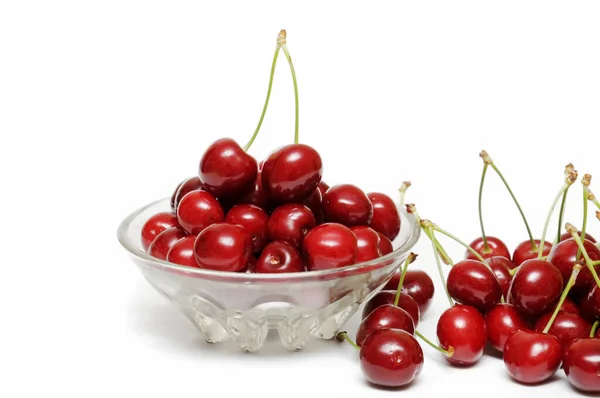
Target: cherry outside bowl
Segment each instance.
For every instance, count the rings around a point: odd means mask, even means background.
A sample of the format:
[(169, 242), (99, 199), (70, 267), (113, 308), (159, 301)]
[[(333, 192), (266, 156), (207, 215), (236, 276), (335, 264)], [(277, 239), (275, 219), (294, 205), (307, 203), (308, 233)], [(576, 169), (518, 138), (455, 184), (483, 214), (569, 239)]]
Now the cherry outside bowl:
[(394, 251), (377, 259), (331, 270), (303, 272), (284, 274), (258, 274), (225, 272), (186, 267), (151, 257), (144, 251), (141, 240), (141, 228), (153, 214), (170, 210), (170, 201), (165, 199), (150, 204), (130, 214), (118, 227), (118, 239), (148, 282), (187, 317), (193, 323), (208, 342), (217, 343), (232, 339), (243, 351), (252, 352), (261, 348), (270, 329), (276, 329), (284, 347), (293, 351), (301, 350), (312, 337), (332, 340), (361, 305), (375, 294), (390, 280), (394, 273), (403, 263), (420, 236), (420, 230), (416, 225), (414, 216), (398, 206), (402, 224), (401, 232), (393, 243)]

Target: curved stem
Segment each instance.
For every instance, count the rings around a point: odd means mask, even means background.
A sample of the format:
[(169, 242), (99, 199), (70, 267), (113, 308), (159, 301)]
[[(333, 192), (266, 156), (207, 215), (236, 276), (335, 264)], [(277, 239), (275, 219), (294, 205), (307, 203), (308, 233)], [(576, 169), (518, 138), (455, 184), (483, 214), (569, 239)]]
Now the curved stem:
[(592, 326), (589, 337), (592, 338), (595, 336), (598, 326), (600, 322), (600, 320), (596, 320)]
[(341, 332), (336, 335), (336, 339), (341, 342), (345, 340), (347, 342), (356, 349), (360, 351), (360, 347), (348, 336), (347, 332), (343, 331), (344, 332)]
[(569, 292), (574, 285), (576, 281), (577, 276), (581, 269), (581, 265), (575, 264), (572, 271), (570, 278), (568, 281), (566, 286), (563, 291), (559, 301), (551, 317), (542, 332), (543, 333), (548, 333), (558, 314)]
[[(585, 240), (586, 234), (587, 225), (588, 213), (588, 198), (589, 190), (587, 186), (583, 184), (583, 193), (584, 197), (583, 206), (583, 219), (581, 232), (581, 236), (583, 240)], [(576, 255), (576, 261), (580, 261), (581, 249), (578, 249), (578, 251)]]
[(431, 239), (435, 258), (440, 278), (444, 287), (445, 292), (451, 307), (455, 304), (448, 290), (447, 285), (441, 264), (439, 254), (435, 244), (435, 238), (433, 232), (430, 228), (429, 233), (433, 239)]
[(571, 234), (573, 238), (577, 244), (582, 253), (585, 260), (587, 266), (595, 281), (600, 289), (600, 279), (597, 274), (593, 262), (589, 256), (577, 231), (575, 227), (570, 224), (567, 224), (567, 229)]
[(538, 253), (538, 260), (543, 256), (543, 250), (545, 242), (547, 232), (551, 217), (557, 204), (561, 197), (568, 187), (569, 186), (566, 182), (561, 188), (555, 198), (547, 215), (545, 223), (544, 228), (540, 242)]
[(556, 240), (555, 240), (554, 244), (556, 244), (561, 241), (560, 240), (562, 228), (562, 224), (564, 216), (566, 201), (569, 188), (567, 188), (563, 194), (562, 197), (561, 205), (559, 213), (558, 227)]
[(454, 265), (452, 260), (445, 251), (439, 242), (432, 235), (428, 229), (423, 224), (424, 221), (428, 225), (432, 225), (429, 221), (422, 220), (417, 212), (414, 204), (408, 204), (406, 206), (408, 214), (412, 214), (415, 218), (416, 223), (421, 227), (421, 229), (429, 239), (433, 242), (436, 247), (438, 252), (441, 256), (444, 263), (450, 265)]
[(482, 203), (483, 189), (486, 175), (488, 167), (488, 163), (484, 161), (484, 164), (481, 178), (480, 183), (478, 201), (478, 205), (479, 219), (482, 237), (484, 244), (483, 250), (485, 254), (486, 253), (490, 252), (489, 245), (488, 247), (487, 237), (485, 233), (482, 212)]
[(299, 101), (297, 81), (295, 70), (286, 43), (283, 43), (281, 46), (290, 67), (291, 72), (293, 81), (295, 100), (295, 130), (294, 143), (298, 145), (299, 139)]
[(404, 264), (404, 266), (401, 272), (400, 280), (397, 288), (396, 295), (394, 301), (394, 306), (398, 306), (401, 294), (401, 291), (405, 277), (408, 267), (411, 263), (415, 261), (418, 255), (412, 252), (411, 252), (407, 258)]
[(415, 335), (417, 336), (430, 346), (436, 350), (449, 357), (453, 355), (454, 351), (453, 347), (449, 347), (448, 351), (439, 346), (433, 343), (417, 330), (415, 330)]
[(444, 230), (438, 226), (434, 224), (434, 230), (441, 233), (446, 236), (452, 239), (463, 246), (470, 252), (478, 258), (481, 262), (486, 263), (486, 260), (476, 251), (465, 242), (460, 239), (454, 235)]

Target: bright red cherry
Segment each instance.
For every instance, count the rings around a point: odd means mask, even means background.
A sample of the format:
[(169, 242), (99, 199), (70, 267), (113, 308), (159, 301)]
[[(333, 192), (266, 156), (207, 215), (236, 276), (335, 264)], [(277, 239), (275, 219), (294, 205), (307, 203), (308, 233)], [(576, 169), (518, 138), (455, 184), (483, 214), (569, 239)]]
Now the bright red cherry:
[(413, 320), (409, 313), (402, 308), (392, 305), (384, 305), (378, 307), (365, 318), (361, 323), (358, 329), (356, 337), (356, 343), (358, 346), (362, 346), (367, 337), (372, 333), (378, 330), (389, 329), (398, 329), (403, 330), (411, 334), (414, 334), (415, 328)]
[[(564, 348), (566, 347), (576, 339), (589, 336), (592, 326), (589, 324), (579, 315), (561, 311), (558, 314), (548, 332), (558, 338)], [(549, 312), (540, 317), (535, 324), (534, 330), (541, 333), (546, 326), (553, 313)]]
[(253, 250), (252, 240), (249, 233), (246, 232), (244, 228), (238, 225), (223, 223), (217, 223), (211, 225), (198, 234), (194, 248), (196, 260), (200, 268), (222, 271), (229, 271), (234, 272), (242, 270), (248, 263)]
[(523, 262), (514, 276), (509, 291), (508, 297), (509, 302), (528, 315), (538, 315), (543, 313), (554, 307), (563, 289), (563, 280), (560, 271), (549, 262), (542, 260), (533, 259)]
[(251, 204), (259, 207), (268, 212), (270, 206), (270, 202), (269, 198), (262, 185), (262, 172), (259, 164), (259, 169), (253, 186), (243, 193), (242, 193), (237, 201), (240, 204)]
[(316, 224), (315, 218), (311, 210), (302, 204), (290, 203), (278, 207), (272, 212), (268, 222), (268, 236), (271, 241), (285, 241), (300, 249), (306, 236), (309, 232)]
[[(567, 297), (566, 297), (562, 305), (561, 306), (560, 311), (568, 312), (571, 313), (579, 315), (580, 311), (578, 306), (574, 301)], [(555, 307), (549, 312), (553, 312), (556, 307), (555, 305)]]
[(179, 240), (186, 236), (185, 231), (178, 227), (174, 227), (161, 232), (156, 238), (150, 245), (148, 249), (148, 253), (152, 256), (159, 259), (165, 260), (168, 252)]
[[(372, 297), (365, 305), (362, 314), (362, 318), (363, 320), (377, 308), (384, 305), (393, 305), (395, 300), (396, 290), (382, 290)], [(412, 297), (405, 293), (401, 292), (400, 298), (397, 306), (407, 311), (413, 320), (415, 327), (417, 327), (420, 319), (420, 312), (418, 304)]]
[(502, 295), (502, 289), (500, 284), (492, 270), (486, 265), (479, 261), (473, 260), (463, 260), (453, 265), (448, 275), (447, 282), (448, 291), (454, 300), (460, 303), (468, 305), (476, 308), (482, 312), (484, 312), (499, 302)]
[(343, 225), (335, 223), (326, 223), (315, 227), (304, 237), (303, 248), (309, 271), (324, 270), (355, 264), (358, 249), (356, 235), (348, 228)]
[(320, 189), (315, 189), (308, 198), (303, 201), (303, 204), (310, 209), (314, 216), (317, 224), (321, 224), (323, 221), (324, 215), (323, 217), (322, 202), (322, 195)]
[(422, 368), (424, 359), (423, 352), (420, 345), (412, 335), (405, 331), (397, 329), (384, 329), (370, 334), (364, 342), (360, 352), (360, 362), (362, 371), (368, 381), (376, 385), (388, 387), (397, 387), (404, 386), (412, 382), (419, 374)]
[(379, 235), (372, 228), (364, 226), (351, 227), (351, 229), (357, 237), (357, 249), (358, 247), (356, 262), (362, 262), (371, 260), (380, 257), (381, 253), (379, 247)]
[(445, 356), (446, 360), (452, 364), (457, 365), (471, 365), (477, 362), (482, 356), (487, 339), (485, 320), (481, 314), (476, 308), (469, 306), (460, 304), (456, 304), (445, 311), (438, 320), (437, 329), (438, 342), (443, 349), (448, 350), (453, 349), (453, 353), (451, 357)]
[[(563, 278), (565, 284), (570, 278), (579, 248), (574, 239), (568, 239), (559, 243), (553, 248), (548, 257), (548, 261), (561, 271)], [(584, 265), (580, 272), (572, 289), (573, 294), (589, 290), (594, 283), (593, 277), (589, 269)], [(589, 256), (593, 261), (600, 260), (600, 250), (591, 241), (585, 240), (583, 244)], [(583, 257), (580, 253), (579, 264), (585, 264)], [(596, 272), (600, 272), (600, 266), (595, 266)]]
[(562, 347), (559, 341), (554, 335), (525, 330), (519, 330), (510, 336), (506, 342), (503, 353), (503, 357), (505, 365), (510, 375), (516, 380), (522, 383), (529, 384), (533, 384), (545, 381), (555, 374), (562, 362)]
[(172, 211), (176, 213), (178, 205), (181, 199), (188, 193), (194, 190), (198, 190), (203, 189), (203, 184), (200, 182), (199, 177), (195, 176), (187, 179), (181, 182), (173, 193), (171, 199), (171, 207)]
[(269, 217), (266, 212), (257, 206), (248, 204), (234, 205), (228, 212), (225, 218), (225, 222), (231, 224), (236, 224), (242, 226), (250, 235), (252, 239), (254, 252), (259, 252), (267, 243), (267, 228)]
[[(507, 247), (503, 241), (498, 238), (491, 236), (486, 236), (488, 247), (489, 248), (485, 249), (484, 240), (480, 237), (471, 242), (469, 246), (482, 256), (485, 259), (497, 256), (505, 257), (509, 259), (511, 258), (510, 253)], [(477, 257), (467, 250), (465, 254), (465, 259), (470, 259), (477, 260)]]
[(379, 245), (379, 250), (382, 256), (383, 256), (390, 253), (394, 250), (392, 242), (386, 236), (379, 232), (378, 231), (379, 238), (380, 236)]
[(485, 316), (488, 340), (495, 349), (502, 352), (509, 337), (518, 330), (529, 330), (530, 328), (527, 322), (520, 312), (513, 306), (509, 304), (499, 303), (487, 312)]
[(190, 235), (182, 238), (178, 241), (171, 247), (167, 253), (166, 258), (167, 261), (180, 265), (192, 267), (199, 268), (195, 256), (194, 251), (194, 247), (196, 236), (194, 235)]
[(142, 228), (141, 235), (142, 245), (146, 251), (150, 245), (159, 234), (165, 230), (171, 228), (178, 227), (179, 225), (176, 214), (168, 212), (162, 212), (154, 215), (148, 219)]
[[(561, 235), (560, 240), (561, 242), (573, 238), (571, 233), (570, 232), (566, 232)], [(590, 241), (593, 243), (597, 243), (597, 240), (592, 236), (588, 233), (586, 231), (586, 234), (585, 239)], [(583, 239), (582, 232), (583, 231), (578, 231), (578, 235)]]
[(234, 197), (243, 193), (251, 188), (255, 181), (258, 171), (258, 166), (256, 160), (248, 154), (233, 140), (229, 138), (223, 138), (216, 141), (208, 147), (201, 159), (199, 167), (199, 177), (206, 190), (214, 196), (218, 198), (227, 198)]
[(514, 268), (514, 264), (508, 259), (504, 257), (496, 256), (497, 257), (492, 257), (487, 260), (488, 265), (490, 266), (501, 286), (502, 290), (503, 297), (508, 297), (508, 293), (510, 285), (512, 281), (512, 276), (509, 271)]
[(563, 361), (563, 365), (565, 373), (570, 383), (579, 390), (591, 393), (596, 393), (600, 392), (600, 339), (596, 338), (582, 338), (567, 346), (564, 352)]
[(179, 203), (177, 215), (180, 226), (191, 234), (197, 234), (210, 225), (215, 223), (222, 222), (224, 218), (224, 213), (220, 203), (209, 193), (205, 191), (198, 190), (190, 192), (183, 197)]
[[(403, 282), (402, 291), (412, 297), (418, 305), (420, 312), (420, 316), (424, 315), (432, 304), (432, 300), (434, 296), (435, 290), (434, 284), (430, 276), (425, 272), (421, 270), (412, 270), (408, 269)], [(401, 271), (397, 271), (383, 289), (384, 290), (397, 290), (401, 275)]]
[[(539, 254), (539, 246), (542, 241), (538, 239), (534, 241), (536, 245), (535, 251), (533, 247), (530, 240), (526, 240), (517, 246), (513, 254), (512, 261), (514, 263), (515, 267), (521, 265), (525, 261), (538, 258)], [(547, 256), (550, 252), (552, 248), (552, 243), (545, 241), (542, 256)]]
[(362, 225), (368, 226), (372, 219), (373, 215), (373, 206), (365, 193), (359, 188), (350, 184), (341, 184), (329, 188), (323, 198), (323, 211), (324, 217), (327, 222), (333, 222), (342, 224), (350, 227)]
[(300, 202), (307, 198), (319, 184), (321, 180), (323, 171), (322, 162), (320, 156), (316, 150), (308, 145), (300, 144), (292, 144), (283, 147), (274, 152), (268, 157), (263, 166), (262, 175), (262, 181), (263, 187), (269, 196), (274, 202), (279, 203)]
[(293, 246), (286, 242), (280, 241), (275, 241), (268, 244), (262, 251), (254, 266), (254, 272), (259, 273), (275, 273), (298, 272), (304, 271), (305, 267), (302, 257), (298, 250)]
[(401, 220), (395, 203), (389, 196), (383, 193), (371, 192), (366, 195), (372, 204), (373, 208), (373, 215), (369, 226), (375, 230), (384, 234), (392, 241), (396, 238), (399, 233), (401, 225)]

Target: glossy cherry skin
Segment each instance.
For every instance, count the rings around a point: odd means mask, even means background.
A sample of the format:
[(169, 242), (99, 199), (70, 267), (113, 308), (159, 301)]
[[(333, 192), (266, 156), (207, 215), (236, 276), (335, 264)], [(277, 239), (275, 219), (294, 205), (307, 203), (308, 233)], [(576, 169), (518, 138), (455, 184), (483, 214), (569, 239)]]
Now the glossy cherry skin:
[(423, 351), (417, 340), (406, 331), (397, 329), (385, 329), (371, 333), (364, 342), (359, 353), (361, 369), (367, 380), (376, 385), (387, 387), (397, 387), (404, 386), (412, 382), (420, 374), (424, 360)]
[(544, 334), (527, 330), (519, 330), (510, 336), (506, 342), (503, 353), (503, 359), (506, 367), (510, 375), (516, 380), (525, 384), (533, 384), (542, 382), (548, 379), (557, 372), (562, 362), (562, 347), (559, 341), (554, 335), (548, 334)]
[(514, 264), (508, 259), (500, 256), (495, 256), (497, 257), (492, 257), (487, 260), (488, 265), (492, 268), (492, 270), (500, 284), (501, 285), (503, 297), (508, 297), (508, 293), (510, 285), (512, 281), (512, 276), (509, 271), (514, 268)]
[[(560, 240), (561, 242), (573, 238), (571, 233), (570, 232), (566, 232), (561, 235)], [(592, 236), (588, 233), (586, 231), (586, 234), (585, 239), (590, 241), (593, 243), (597, 243), (597, 240)], [(582, 232), (583, 231), (578, 231), (579, 236), (583, 239)]]
[(556, 302), (562, 292), (563, 286), (562, 276), (559, 270), (550, 263), (544, 260), (532, 259), (534, 260), (528, 260), (521, 264), (513, 278), (509, 291), (508, 297), (508, 301), (527, 315), (540, 315), (556, 305)]
[(147, 251), (149, 246), (160, 233), (167, 229), (177, 227), (179, 226), (176, 214), (169, 212), (162, 212), (153, 215), (147, 220), (142, 228), (141, 235), (141, 239), (143, 247)]
[[(512, 259), (513, 264), (517, 267), (525, 261), (538, 258), (539, 254), (539, 247), (541, 240), (537, 239), (533, 241), (536, 243), (537, 248), (535, 252), (530, 240), (525, 241), (519, 244), (514, 251)], [(550, 252), (552, 248), (552, 243), (545, 241), (542, 256), (547, 256)]]
[(300, 252), (293, 246), (286, 242), (280, 241), (275, 241), (268, 244), (262, 251), (254, 266), (254, 272), (259, 273), (276, 273), (301, 272), (305, 270), (305, 266)]
[[(567, 312), (579, 315), (580, 311), (578, 306), (574, 301), (567, 297), (561, 306), (560, 311)], [(556, 307), (556, 306), (551, 310), (552, 312)]]
[(382, 256), (383, 256), (390, 253), (394, 250), (392, 242), (384, 235), (378, 232), (379, 238), (380, 236), (379, 245), (379, 250)]
[(488, 266), (477, 260), (462, 260), (452, 266), (447, 278), (447, 285), (448, 291), (454, 300), (460, 303), (468, 305), (476, 308), (482, 312), (484, 312), (499, 302), (502, 295), (502, 288), (494, 273)]
[(362, 346), (366, 338), (372, 333), (378, 330), (389, 329), (398, 329), (403, 330), (411, 334), (414, 334), (415, 328), (413, 319), (407, 311), (399, 307), (392, 305), (384, 305), (378, 307), (365, 318), (361, 323), (357, 331), (356, 339), (356, 343), (358, 346)]
[(440, 346), (446, 350), (449, 350), (451, 346), (454, 351), (452, 357), (444, 356), (449, 363), (462, 366), (475, 364), (482, 357), (487, 338), (485, 320), (481, 314), (476, 308), (461, 304), (457, 304), (443, 312), (438, 321), (437, 328), (437, 336)]
[(373, 206), (365, 193), (359, 188), (354, 185), (348, 184), (341, 184), (329, 188), (323, 198), (323, 212), (325, 221), (339, 223), (349, 227), (362, 225), (368, 226), (372, 220), (373, 214)]
[[(595, 299), (589, 294), (582, 294), (577, 301), (578, 307), (581, 315), (587, 322), (593, 323), (598, 317), (595, 315), (597, 311), (594, 308), (595, 305), (593, 301), (591, 301)], [(590, 294), (592, 291), (590, 289)]]
[[(548, 332), (558, 338), (564, 348), (566, 347), (576, 339), (589, 336), (592, 326), (588, 323), (579, 315), (566, 312), (560, 311), (554, 321)], [(535, 323), (534, 330), (538, 332), (542, 332), (553, 314), (549, 312), (540, 317)]]
[(234, 205), (228, 212), (225, 218), (225, 222), (231, 224), (236, 224), (242, 226), (250, 235), (252, 239), (254, 252), (259, 252), (267, 244), (268, 238), (268, 232), (267, 228), (269, 217), (267, 213), (258, 206), (246, 204)]
[[(362, 314), (362, 318), (363, 320), (377, 308), (384, 305), (393, 305), (395, 300), (396, 292), (395, 290), (382, 290), (370, 299), (365, 305)], [(400, 297), (398, 304), (398, 307), (402, 308), (410, 315), (413, 320), (415, 327), (417, 327), (421, 316), (418, 304), (412, 297), (402, 291)]]
[(263, 188), (262, 183), (262, 172), (259, 164), (259, 170), (255, 179), (254, 185), (240, 195), (239, 199), (237, 199), (238, 204), (251, 204), (259, 207), (266, 211), (270, 209), (270, 201), (268, 195)]
[(315, 227), (309, 232), (304, 239), (303, 246), (304, 255), (307, 262), (307, 269), (310, 271), (323, 270), (337, 268), (355, 264), (358, 250), (356, 235), (348, 228), (343, 225), (335, 223), (326, 223)]
[(582, 338), (572, 343), (565, 349), (563, 359), (563, 365), (565, 373), (570, 383), (576, 388), (582, 391), (593, 393), (600, 392), (600, 339), (596, 338)]
[[(548, 257), (548, 261), (552, 263), (555, 267), (559, 269), (563, 277), (563, 282), (566, 283), (570, 278), (579, 248), (574, 239), (568, 239), (559, 243), (553, 248)], [(589, 269), (585, 265), (585, 261), (580, 254), (580, 262), (583, 266), (570, 293), (575, 294), (589, 290), (594, 283), (593, 277)], [(584, 240), (584, 246), (591, 260), (595, 261), (600, 260), (600, 250), (590, 241)], [(600, 266), (595, 266), (596, 272), (600, 272)]]
[[(423, 316), (427, 311), (431, 305), (435, 292), (434, 284), (430, 276), (425, 271), (419, 270), (412, 270), (408, 269), (403, 282), (402, 291), (412, 297), (418, 305), (420, 312), (420, 316)], [(401, 276), (401, 272), (397, 271), (383, 289), (384, 290), (397, 290)]]
[(199, 167), (199, 177), (206, 190), (214, 196), (218, 198), (227, 198), (237, 196), (250, 189), (254, 183), (258, 172), (258, 166), (256, 160), (248, 154), (233, 140), (229, 138), (223, 138), (217, 140), (208, 147), (201, 159)]
[(590, 314), (591, 315), (596, 318), (600, 318), (600, 290), (596, 284), (594, 284), (589, 291), (587, 298), (587, 309)]
[(502, 352), (509, 337), (518, 330), (530, 330), (529, 324), (520, 312), (513, 306), (509, 304), (500, 303), (497, 304), (487, 312), (485, 316), (488, 341), (497, 350)]
[(188, 193), (194, 190), (198, 190), (203, 189), (203, 184), (200, 182), (199, 177), (195, 176), (187, 179), (181, 182), (173, 193), (171, 199), (171, 208), (173, 212), (176, 212), (179, 203), (182, 198)]
[(314, 216), (317, 224), (321, 224), (324, 219), (322, 208), (322, 195), (319, 189), (315, 189), (308, 198), (303, 201), (303, 204), (310, 209)]
[(308, 197), (319, 184), (321, 180), (323, 170), (321, 157), (315, 149), (305, 144), (293, 144), (282, 147), (274, 152), (268, 157), (263, 166), (262, 175), (262, 181), (263, 187), (269, 196), (274, 202), (278, 203), (301, 202)]
[(351, 227), (351, 229), (357, 237), (357, 254), (356, 261), (359, 262), (368, 261), (377, 258), (381, 256), (379, 245), (380, 238), (376, 231), (369, 227), (363, 226)]
[(367, 193), (367, 196), (372, 204), (373, 208), (373, 215), (369, 226), (375, 230), (387, 236), (392, 241), (396, 238), (400, 231), (401, 225), (401, 219), (394, 201), (387, 194), (376, 192)]
[(150, 245), (148, 249), (148, 253), (152, 256), (161, 260), (165, 260), (168, 252), (178, 241), (186, 236), (186, 234), (184, 230), (178, 227), (175, 227), (162, 231)]
[(194, 244), (196, 239), (196, 235), (189, 235), (182, 238), (178, 241), (171, 247), (167, 253), (166, 258), (167, 261), (180, 265), (192, 267), (199, 268), (195, 258), (194, 249)]
[(330, 187), (329, 185), (322, 181), (318, 184), (318, 188), (320, 192), (322, 197), (324, 196), (326, 192)]
[(274, 241), (285, 241), (300, 249), (306, 236), (310, 230), (316, 226), (316, 221), (311, 209), (301, 204), (291, 203), (277, 207), (271, 214), (268, 221), (267, 228), (269, 240)]
[[(497, 256), (505, 257), (509, 259), (511, 258), (510, 253), (507, 247), (503, 241), (496, 237), (492, 236), (487, 236), (488, 249), (484, 251), (484, 242), (482, 237), (478, 238), (471, 242), (469, 246), (482, 256), (485, 259)], [(470, 259), (477, 260), (477, 257), (467, 250), (465, 254), (465, 259)]]
[(200, 190), (190, 192), (183, 197), (179, 203), (177, 214), (178, 221), (182, 228), (191, 234), (197, 234), (210, 225), (215, 223), (222, 222), (224, 218), (224, 212), (220, 203), (208, 192)]
[(200, 268), (222, 271), (236, 272), (242, 270), (248, 263), (253, 250), (252, 240), (249, 233), (241, 226), (227, 223), (219, 223), (211, 225), (198, 234), (194, 248), (196, 260)]

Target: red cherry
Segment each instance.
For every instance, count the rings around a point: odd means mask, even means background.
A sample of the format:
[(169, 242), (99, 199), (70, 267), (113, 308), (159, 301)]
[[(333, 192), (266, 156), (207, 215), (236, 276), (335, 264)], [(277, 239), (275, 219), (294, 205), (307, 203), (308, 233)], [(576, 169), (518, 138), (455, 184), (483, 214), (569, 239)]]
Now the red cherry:
[[(579, 248), (574, 239), (568, 239), (559, 243), (553, 248), (548, 257), (548, 261), (561, 271), (563, 278), (565, 284), (570, 278)], [(591, 286), (595, 283), (592, 275), (588, 268), (584, 265), (579, 274), (571, 291), (574, 294), (589, 290)], [(593, 261), (600, 260), (600, 250), (591, 241), (585, 240), (583, 244), (589, 256)], [(585, 264), (583, 257), (580, 253), (580, 264)], [(597, 272), (600, 271), (600, 267), (596, 266)]]
[(178, 241), (171, 247), (167, 253), (166, 258), (167, 261), (180, 265), (192, 267), (199, 268), (195, 258), (194, 249), (194, 244), (196, 239), (196, 235), (190, 235), (182, 238)]
[[(561, 311), (557, 315), (553, 323), (548, 332), (558, 338), (563, 347), (567, 347), (572, 342), (576, 339), (589, 336), (592, 326), (589, 324), (579, 315)], [(534, 330), (538, 332), (542, 332), (553, 314), (549, 312), (540, 317), (535, 324)]]
[(315, 217), (309, 208), (300, 204), (291, 203), (277, 207), (272, 213), (268, 221), (268, 236), (271, 241), (285, 241), (300, 249), (306, 236), (309, 232), (316, 224)]
[(150, 245), (160, 233), (170, 228), (178, 227), (179, 225), (176, 214), (168, 212), (162, 212), (154, 215), (147, 220), (142, 228), (141, 235), (142, 244), (145, 250), (147, 251)]
[(463, 260), (453, 265), (448, 275), (447, 282), (447, 289), (450, 294), (457, 302), (471, 306), (476, 308), (482, 312), (484, 312), (499, 302), (502, 295), (502, 289), (500, 284), (492, 270), (480, 261), (472, 260)]
[(461, 304), (457, 304), (445, 311), (438, 320), (437, 329), (438, 342), (443, 349), (448, 350), (452, 347), (453, 353), (452, 357), (444, 356), (449, 363), (456, 365), (471, 365), (477, 362), (482, 356), (487, 339), (485, 320), (481, 314), (476, 308)]
[[(393, 305), (395, 300), (396, 290), (383, 290), (379, 292), (368, 301), (364, 307), (362, 314), (362, 318), (363, 320), (373, 312), (377, 308), (383, 305)], [(412, 297), (405, 293), (401, 292), (400, 298), (397, 306), (407, 311), (413, 320), (415, 327), (417, 327), (420, 319), (420, 312), (418, 304)]]
[[(582, 294), (577, 302), (580, 314), (586, 321), (592, 323), (598, 318), (595, 314), (597, 311), (594, 309), (595, 305), (594, 301), (595, 299), (591, 294)], [(593, 291), (590, 289), (590, 293)]]
[(356, 337), (356, 343), (358, 346), (362, 346), (367, 337), (372, 333), (378, 330), (389, 329), (398, 329), (403, 330), (411, 334), (414, 334), (415, 328), (413, 320), (409, 313), (402, 308), (392, 305), (383, 305), (378, 307), (365, 318), (361, 323), (358, 329)]
[(322, 197), (324, 196), (326, 192), (329, 189), (329, 185), (322, 181), (321, 181), (318, 186), (317, 188), (318, 188), (320, 192)]
[(586, 297), (586, 304), (585, 308), (589, 314), (591, 316), (595, 318), (600, 318), (600, 290), (595, 282)]
[[(523, 242), (517, 246), (513, 254), (512, 260), (515, 266), (516, 267), (520, 265), (525, 261), (538, 258), (539, 254), (539, 246), (542, 240), (536, 239), (534, 241), (537, 247), (535, 251), (531, 244), (531, 241), (529, 240)], [(544, 241), (544, 247), (542, 256), (547, 256), (550, 252), (552, 248), (552, 244), (550, 242)]]
[(369, 225), (370, 227), (386, 236), (392, 241), (396, 238), (399, 233), (401, 225), (401, 220), (395, 203), (389, 196), (383, 193), (371, 192), (366, 195), (372, 204), (373, 208), (373, 214), (372, 219)]
[[(491, 236), (487, 236), (488, 249), (485, 250), (483, 237), (478, 238), (471, 242), (469, 246), (482, 256), (485, 259), (497, 256), (505, 257), (509, 259), (511, 258), (510, 253), (507, 247), (501, 239)], [(467, 250), (465, 254), (465, 259), (470, 259), (477, 260), (477, 257)]]
[(295, 247), (286, 242), (280, 241), (276, 241), (268, 244), (262, 251), (254, 267), (254, 272), (259, 273), (274, 273), (297, 272), (304, 271), (305, 267), (301, 255)]
[(322, 199), (322, 195), (319, 189), (315, 189), (308, 198), (303, 201), (303, 204), (310, 209), (314, 216), (317, 224), (321, 224), (323, 222)]
[(540, 315), (556, 305), (556, 301), (559, 297), (563, 288), (563, 282), (561, 272), (548, 261), (534, 259), (523, 262), (514, 276), (509, 291), (508, 298), (509, 302), (528, 315)]
[(358, 247), (356, 262), (362, 262), (371, 260), (380, 257), (381, 253), (379, 249), (379, 235), (372, 228), (364, 226), (359, 226), (350, 228), (357, 238), (357, 249)]
[(165, 260), (168, 252), (179, 240), (186, 236), (185, 231), (178, 227), (174, 227), (161, 232), (156, 238), (150, 245), (148, 249), (148, 253), (152, 256), (161, 260)]
[[(566, 297), (562, 305), (561, 306), (560, 311), (567, 312), (579, 315), (581, 313), (580, 312), (579, 308), (575, 302), (567, 297)], [(556, 306), (550, 311), (553, 312), (556, 307)]]
[[(561, 242), (566, 240), (573, 239), (573, 237), (571, 233), (570, 232), (566, 232), (561, 235), (560, 240)], [(592, 236), (588, 233), (586, 231), (586, 234), (585, 239), (588, 240), (593, 243), (597, 243), (597, 240)], [(583, 239), (582, 232), (583, 231), (578, 231), (578, 235)]]
[(254, 273), (255, 271), (255, 267), (258, 260), (254, 255), (251, 255), (245, 267), (243, 268), (239, 271), (237, 272), (246, 273)]
[(485, 316), (488, 340), (495, 349), (501, 352), (504, 350), (505, 343), (512, 334), (519, 330), (529, 330), (530, 328), (527, 322), (520, 312), (513, 306), (509, 304), (499, 303), (489, 310)]
[(255, 179), (254, 185), (249, 189), (243, 193), (241, 195), (237, 201), (240, 204), (251, 204), (259, 207), (266, 211), (270, 208), (270, 202), (269, 198), (262, 185), (262, 172), (259, 165), (259, 170)]
[(307, 198), (317, 187), (321, 180), (323, 168), (321, 158), (317, 151), (308, 145), (300, 144), (292, 144), (283, 147), (272, 153), (264, 163), (262, 174), (262, 181), (263, 187), (271, 199), (275, 202), (279, 203), (300, 202)]
[[(426, 272), (419, 270), (412, 270), (408, 269), (403, 282), (402, 291), (412, 297), (418, 305), (420, 312), (420, 316), (424, 315), (432, 304), (432, 300), (434, 296), (435, 290), (434, 284), (431, 278)], [(382, 290), (397, 290), (401, 275), (401, 271), (397, 271), (392, 277)]]
[(497, 256), (491, 258), (487, 260), (488, 265), (490, 266), (501, 286), (502, 290), (503, 297), (508, 297), (508, 293), (510, 285), (512, 281), (512, 276), (509, 271), (514, 268), (514, 264), (508, 259), (504, 257)]
[(564, 350), (563, 363), (565, 373), (570, 383), (576, 388), (582, 391), (593, 393), (600, 392), (600, 339), (594, 338), (582, 338), (572, 343)]
[(175, 213), (177, 210), (177, 208), (180, 201), (186, 194), (194, 190), (198, 190), (203, 189), (203, 184), (200, 182), (199, 177), (195, 176), (187, 179), (181, 182), (173, 193), (171, 199), (171, 208)]
[(242, 270), (248, 263), (253, 250), (252, 239), (242, 226), (224, 223), (217, 223), (211, 225), (198, 234), (194, 248), (196, 260), (200, 268), (222, 271), (230, 271), (234, 272)]
[(364, 342), (360, 352), (360, 362), (362, 371), (368, 381), (379, 386), (392, 387), (399, 387), (411, 383), (419, 374), (422, 368), (424, 359), (423, 352), (417, 340), (410, 334), (405, 331), (396, 329), (384, 329), (370, 334)]
[(505, 365), (510, 375), (516, 380), (522, 383), (529, 384), (535, 384), (546, 380), (556, 373), (561, 364), (562, 358), (562, 347), (559, 341), (554, 335), (525, 330), (519, 330), (510, 336), (506, 342), (503, 353), (503, 357)]
[(258, 206), (246, 204), (239, 205), (236, 205), (229, 210), (225, 218), (225, 222), (231, 224), (236, 224), (242, 226), (250, 235), (252, 239), (254, 252), (259, 252), (267, 244), (267, 226), (269, 219), (267, 213)]
[(350, 184), (343, 184), (330, 187), (323, 198), (323, 211), (324, 217), (327, 222), (334, 222), (350, 226), (369, 225), (373, 216), (373, 206), (365, 193), (359, 188)]
[(379, 250), (382, 256), (383, 256), (390, 253), (394, 250), (392, 242), (384, 235), (379, 232), (378, 231), (379, 238), (380, 236), (379, 245)]
[(334, 223), (326, 223), (315, 227), (308, 233), (304, 239), (303, 246), (305, 256), (307, 260), (307, 266), (309, 271), (330, 269), (355, 264), (357, 253), (357, 239), (355, 234), (348, 228), (340, 224)]
[(219, 202), (208, 192), (198, 190), (190, 192), (183, 197), (179, 203), (177, 214), (178, 220), (181, 227), (191, 234), (197, 234), (210, 225), (215, 223), (222, 222), (224, 218), (224, 212)]

